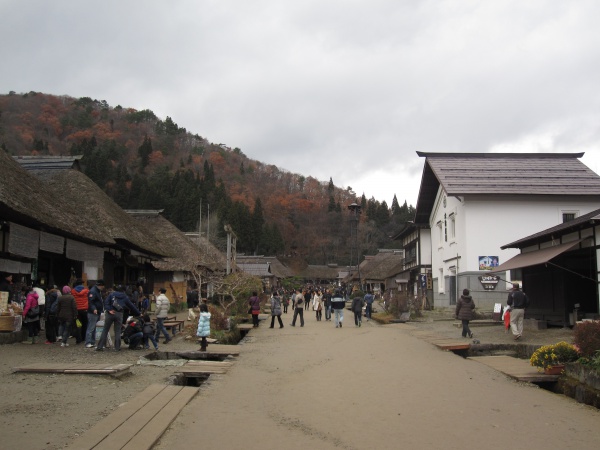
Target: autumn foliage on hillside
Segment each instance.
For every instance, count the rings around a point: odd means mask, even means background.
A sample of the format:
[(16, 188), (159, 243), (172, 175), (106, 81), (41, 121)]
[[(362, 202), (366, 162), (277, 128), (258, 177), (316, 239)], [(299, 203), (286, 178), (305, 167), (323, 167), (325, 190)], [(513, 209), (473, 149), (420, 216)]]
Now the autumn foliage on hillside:
[(397, 246), (387, 237), (399, 230), (404, 222), (412, 219), (413, 208), (406, 205), (399, 206), (395, 198), (391, 208), (373, 199), (358, 198), (350, 189), (336, 188), (332, 180), (322, 182), (312, 177), (292, 173), (246, 157), (240, 149), (214, 143), (177, 125), (170, 117), (162, 120), (150, 110), (139, 111), (119, 106), (112, 107), (105, 101), (35, 93), (17, 94), (0, 95), (0, 148), (12, 155), (83, 155), (81, 165), (85, 173), (124, 209), (164, 209), (164, 216), (183, 231), (197, 231), (202, 208), (202, 231), (210, 233), (211, 241), (218, 245), (223, 243), (223, 224), (230, 224), (238, 236), (238, 252), (275, 255), (294, 255), (316, 264), (335, 263), (350, 264), (350, 214), (346, 206), (355, 202), (362, 206), (359, 231), (361, 253), (374, 253), (377, 248)]

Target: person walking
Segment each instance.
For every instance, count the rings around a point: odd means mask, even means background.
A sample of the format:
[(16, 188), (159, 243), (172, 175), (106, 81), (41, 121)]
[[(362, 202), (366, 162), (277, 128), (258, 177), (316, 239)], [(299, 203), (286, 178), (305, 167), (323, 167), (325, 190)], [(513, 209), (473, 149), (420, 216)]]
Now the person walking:
[(260, 300), (257, 294), (257, 292), (253, 292), (248, 302), (249, 302), (249, 307), (250, 305), (249, 311), (252, 315), (253, 327), (258, 327), (259, 325), (260, 304)]
[(296, 292), (294, 300), (295, 300), (294, 306), (294, 312), (293, 319), (291, 325), (291, 326), (295, 326), (296, 320), (299, 314), (300, 318), (301, 327), (305, 326), (304, 325), (303, 312), (303, 307), (304, 297), (300, 291), (301, 290), (297, 289)]
[(313, 310), (315, 311), (316, 319), (317, 321), (321, 321), (322, 317), (322, 312), (323, 306), (322, 299), (323, 297), (320, 290), (318, 290), (314, 293), (313, 300)]
[(367, 318), (367, 322), (371, 320), (372, 312), (372, 307), (374, 300), (374, 296), (370, 290), (368, 290), (366, 295), (364, 297), (364, 302), (366, 303), (365, 316)]
[(104, 281), (100, 278), (93, 287), (89, 290), (88, 297), (88, 310), (87, 315), (88, 323), (85, 336), (85, 348), (92, 348), (95, 346), (96, 336), (96, 325), (104, 309), (103, 306), (103, 301), (102, 292), (104, 289)]
[(283, 313), (287, 314), (288, 312), (288, 308), (290, 301), (290, 295), (286, 292), (284, 290), (282, 297)]
[(279, 329), (284, 327), (281, 317), (282, 312), (281, 307), (281, 299), (276, 291), (271, 298), (271, 314), (272, 316), (270, 328), (274, 328), (274, 323), (276, 316), (280, 326)]
[(304, 309), (307, 311), (311, 302), (312, 296), (312, 292), (311, 288), (307, 288), (304, 292)]
[(510, 319), (511, 330), (515, 340), (521, 339), (523, 332), (523, 325), (525, 310), (529, 305), (529, 298), (520, 288), (519, 283), (514, 283), (512, 291), (508, 294), (507, 304), (511, 306)]
[(326, 321), (331, 321), (331, 297), (332, 299), (331, 291), (327, 288), (323, 296), (323, 303), (325, 311), (325, 315)]
[(25, 306), (22, 313), (23, 317), (23, 322), (26, 326), (28, 330), (28, 339), (22, 342), (25, 344), (35, 344), (39, 331), (39, 325), (40, 315), (38, 299), (38, 294), (34, 291), (32, 287), (24, 287), (23, 291), (27, 291), (26, 296)]
[(114, 323), (114, 336), (115, 334), (114, 347), (114, 351), (120, 351), (121, 347), (121, 336), (123, 321), (123, 313), (126, 308), (137, 316), (141, 315), (136, 307), (125, 293), (125, 288), (121, 285), (117, 285), (112, 293), (108, 295), (104, 303), (105, 318), (103, 330), (97, 346), (96, 351), (103, 351), (106, 343), (110, 328)]
[(210, 325), (211, 313), (208, 311), (208, 307), (206, 303), (202, 303), (199, 308), (200, 312), (197, 331), (197, 336), (201, 338), (201, 346), (200, 351), (206, 352), (208, 343), (207, 339), (210, 335)]
[(341, 328), (343, 323), (343, 314), (345, 306), (345, 300), (340, 290), (336, 289), (331, 299), (332, 307), (334, 314), (334, 322), (337, 328)]
[(71, 292), (71, 288), (68, 286), (64, 286), (62, 290), (63, 295), (59, 296), (57, 302), (58, 302), (56, 314), (59, 322), (59, 333), (62, 337), (61, 347), (68, 347), (68, 339), (71, 334), (72, 326), (77, 318), (77, 308), (75, 299)]
[(359, 296), (355, 296), (352, 302), (351, 309), (352, 310), (354, 314), (355, 326), (359, 327), (361, 326), (362, 316), (362, 309), (364, 305), (364, 300), (363, 298)]
[(467, 337), (472, 338), (473, 334), (469, 327), (469, 321), (472, 320), (473, 312), (475, 305), (470, 293), (469, 289), (464, 289), (461, 297), (457, 303), (455, 311), (455, 315), (458, 319), (462, 321), (462, 337)]
[(159, 294), (156, 299), (156, 318), (157, 320), (156, 333), (155, 337), (158, 341), (161, 331), (165, 338), (162, 344), (168, 344), (172, 339), (169, 334), (164, 325), (165, 320), (168, 316), (168, 312), (170, 308), (170, 302), (166, 294), (166, 288), (159, 288)]

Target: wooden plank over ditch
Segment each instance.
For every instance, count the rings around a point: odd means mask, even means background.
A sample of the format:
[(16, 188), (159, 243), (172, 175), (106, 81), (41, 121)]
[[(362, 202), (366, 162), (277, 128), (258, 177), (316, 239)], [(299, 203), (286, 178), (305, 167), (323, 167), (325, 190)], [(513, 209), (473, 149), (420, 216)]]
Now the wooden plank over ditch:
[(234, 365), (230, 362), (210, 361), (189, 361), (184, 365), (176, 369), (175, 373), (181, 373), (186, 376), (190, 376), (216, 374), (224, 374)]
[(13, 368), (13, 372), (32, 373), (52, 373), (75, 374), (106, 374), (114, 376), (120, 376), (129, 372), (132, 365), (130, 364), (115, 364), (111, 363), (97, 364), (53, 363), (37, 363)]
[(425, 331), (417, 331), (410, 334), (432, 344), (443, 350), (468, 350), (470, 347), (470, 343), (467, 341), (454, 338), (449, 338), (441, 336), (431, 332)]
[(197, 354), (204, 354), (212, 356), (222, 357), (233, 356), (239, 356), (240, 352), (240, 347), (236, 345), (209, 344), (206, 352), (200, 352), (199, 350), (190, 352), (177, 352), (177, 354), (183, 357), (190, 359), (196, 359), (193, 357)]
[(520, 381), (536, 383), (539, 382), (551, 382), (555, 381), (560, 377), (557, 375), (548, 375), (537, 371), (535, 367), (531, 366), (528, 360), (516, 358), (504, 355), (499, 356), (489, 356), (469, 357), (468, 359), (484, 364), (501, 372), (512, 378)]
[(72, 443), (68, 448), (80, 450), (84, 449), (105, 450), (119, 449), (140, 450), (150, 449), (165, 431), (182, 409), (198, 392), (198, 388), (192, 387), (172, 386), (153, 384), (137, 395), (124, 405), (99, 422)]

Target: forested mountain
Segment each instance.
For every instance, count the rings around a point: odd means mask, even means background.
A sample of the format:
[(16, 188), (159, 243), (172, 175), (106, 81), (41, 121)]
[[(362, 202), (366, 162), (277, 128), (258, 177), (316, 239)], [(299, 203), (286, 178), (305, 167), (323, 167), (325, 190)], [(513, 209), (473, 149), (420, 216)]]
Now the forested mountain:
[(360, 251), (364, 254), (374, 254), (377, 248), (398, 247), (398, 242), (389, 242), (389, 235), (399, 231), (407, 220), (413, 220), (414, 208), (404, 203), (401, 207), (395, 197), (391, 207), (374, 199), (359, 198), (350, 190), (337, 188), (332, 180), (322, 182), (312, 177), (296, 174), (249, 158), (238, 148), (231, 149), (224, 144), (216, 144), (179, 126), (169, 117), (160, 120), (151, 110), (138, 111), (85, 97), (78, 99), (32, 92), (21, 94), (0, 95), (0, 148), (12, 155), (83, 155), (81, 162), (84, 172), (124, 209), (164, 209), (164, 216), (183, 231), (197, 231), (202, 211), (202, 233), (210, 232), (211, 242), (223, 247), (223, 224), (230, 224), (238, 236), (238, 253), (294, 256), (313, 264), (337, 263), (341, 265), (350, 264), (350, 215), (347, 206), (355, 202), (362, 206), (358, 239)]

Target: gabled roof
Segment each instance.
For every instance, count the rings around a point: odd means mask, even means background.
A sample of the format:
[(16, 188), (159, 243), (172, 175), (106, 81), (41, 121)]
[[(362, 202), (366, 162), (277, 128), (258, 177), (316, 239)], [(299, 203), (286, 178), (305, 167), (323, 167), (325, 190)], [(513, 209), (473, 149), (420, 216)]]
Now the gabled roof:
[(367, 259), (360, 265), (361, 277), (364, 280), (384, 280), (399, 273), (403, 268), (404, 256), (403, 252), (393, 251), (379, 251), (381, 252)]
[(560, 224), (505, 245), (500, 248), (502, 249), (513, 248), (522, 248), (553, 239), (559, 240), (560, 236), (586, 228), (600, 223), (600, 208), (591, 212), (581, 216), (573, 220), (566, 222)]
[(318, 279), (327, 280), (337, 279), (342, 268), (337, 266), (325, 265), (309, 265), (295, 275), (306, 280), (314, 280)]
[(415, 223), (428, 223), (440, 184), (448, 196), (460, 196), (480, 194), (487, 195), (525, 195), (600, 196), (600, 176), (579, 161), (583, 153), (440, 153), (417, 152), (418, 156), (426, 158), (417, 202)]
[(90, 228), (96, 232), (107, 235), (120, 246), (143, 252), (152, 256), (170, 256), (171, 252), (167, 246), (141, 226), (120, 207), (87, 176), (76, 170), (30, 170), (36, 177), (44, 182), (44, 190), (50, 192), (54, 198), (61, 198), (67, 201), (66, 209), (73, 217), (74, 225), (81, 227), (82, 231)]
[(289, 277), (293, 275), (292, 271), (274, 256), (268, 257), (270, 256), (257, 255), (259, 256), (243, 255), (236, 255), (236, 263), (239, 267), (240, 264), (270, 264), (270, 273), (279, 278), (285, 278)]
[(198, 239), (192, 240), (182, 232), (173, 224), (161, 215), (162, 210), (125, 210), (129, 215), (151, 233), (161, 244), (169, 249), (171, 256), (161, 261), (153, 261), (152, 263), (155, 268), (162, 271), (189, 271), (198, 267), (205, 267), (213, 271), (225, 270), (226, 258), (215, 246), (202, 237), (198, 247)]
[(270, 270), (270, 266), (267, 262), (259, 263), (243, 263), (237, 262), (236, 264), (238, 269), (250, 275), (261, 277), (269, 277), (274, 276)]
[(32, 228), (89, 243), (103, 245), (115, 245), (115, 240), (105, 231), (93, 226), (88, 220), (81, 220), (71, 198), (61, 190), (55, 191), (49, 188), (44, 182), (22, 167), (4, 151), (0, 150), (0, 215), (3, 220), (15, 222)]
[(24, 156), (13, 156), (14, 159), (24, 168), (28, 170), (52, 170), (71, 169), (80, 170), (80, 161), (84, 155), (66, 156), (38, 155), (34, 156), (26, 155)]

